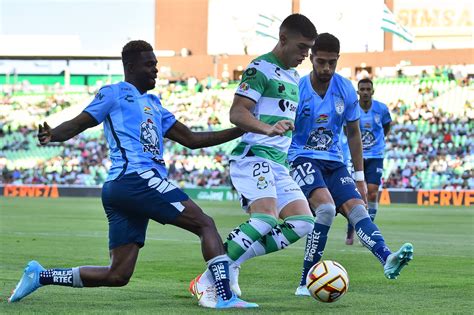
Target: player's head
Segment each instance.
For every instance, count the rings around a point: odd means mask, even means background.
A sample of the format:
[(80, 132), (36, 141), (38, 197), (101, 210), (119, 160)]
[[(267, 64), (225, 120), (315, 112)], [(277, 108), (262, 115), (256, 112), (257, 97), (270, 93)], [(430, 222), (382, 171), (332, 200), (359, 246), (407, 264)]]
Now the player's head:
[(306, 17), (300, 14), (292, 14), (286, 18), (282, 23), (279, 32), (279, 46), (281, 49), (280, 59), (288, 67), (295, 67), (300, 64), (308, 55), (309, 49), (313, 46), (317, 33), (316, 29), (312, 22)]
[(339, 56), (340, 48), (340, 44), (338, 39), (334, 35), (327, 33), (323, 33), (318, 35), (313, 46), (312, 45), (310, 58), (313, 65), (313, 71), (316, 79), (322, 82), (326, 82), (330, 81), (335, 72)]
[(125, 77), (126, 81), (133, 84), (139, 91), (143, 93), (154, 88), (158, 71), (156, 67), (157, 63), (157, 60), (151, 45), (145, 41), (141, 40), (135, 40), (127, 43), (122, 50), (122, 62), (124, 67)]
[(365, 79), (361, 79), (358, 83), (358, 88), (357, 92), (360, 97), (360, 100), (366, 102), (364, 101), (369, 101), (371, 100), (374, 93), (373, 82), (368, 78), (363, 78)]

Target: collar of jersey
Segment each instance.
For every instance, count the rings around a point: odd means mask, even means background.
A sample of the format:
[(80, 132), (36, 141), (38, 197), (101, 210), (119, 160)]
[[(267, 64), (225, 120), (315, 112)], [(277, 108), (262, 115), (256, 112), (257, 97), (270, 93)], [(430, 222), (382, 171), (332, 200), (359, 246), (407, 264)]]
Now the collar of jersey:
[(269, 52), (267, 55), (270, 60), (275, 64), (281, 67), (282, 69), (286, 70), (290, 69), (289, 68), (283, 65), (283, 64), (277, 57), (273, 52)]
[(132, 89), (133, 93), (137, 96), (143, 96), (147, 94), (147, 92), (146, 92), (142, 94), (140, 93), (136, 87), (132, 84), (128, 82), (124, 81), (121, 82), (123, 83)]

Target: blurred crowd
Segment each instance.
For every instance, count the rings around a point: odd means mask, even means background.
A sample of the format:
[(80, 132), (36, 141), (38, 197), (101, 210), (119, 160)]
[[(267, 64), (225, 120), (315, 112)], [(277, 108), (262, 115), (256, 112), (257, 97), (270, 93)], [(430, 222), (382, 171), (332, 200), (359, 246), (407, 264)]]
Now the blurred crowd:
[[(439, 104), (435, 100), (446, 91), (439, 91), (431, 86), (413, 86), (418, 96), (415, 101), (398, 99), (388, 103), (394, 123), (387, 144), (383, 187), (393, 188), (436, 189), (442, 188), (451, 190), (474, 189), (474, 131), (474, 108), (471, 100), (466, 101), (458, 112), (450, 110), (451, 104)], [(48, 152), (35, 141), (36, 124), (73, 105), (86, 105), (95, 91), (90, 89), (80, 97), (60, 91), (38, 97), (3, 95), (0, 119), (0, 183), (29, 184), (98, 185), (105, 181), (110, 164), (105, 140), (99, 128), (88, 131), (62, 144), (53, 144)], [(196, 131), (219, 130), (230, 126), (228, 114), (236, 85), (219, 85), (191, 80), (178, 84), (170, 84), (159, 87), (153, 92), (159, 95), (165, 107), (175, 114), (177, 119)], [(165, 141), (165, 160), (169, 169), (169, 178), (181, 187), (210, 187), (229, 186), (228, 155), (237, 140), (233, 142), (210, 148), (192, 151), (170, 141)], [(463, 80), (457, 80), (454, 87), (473, 88)], [(14, 115), (18, 110), (23, 110), (23, 121)]]

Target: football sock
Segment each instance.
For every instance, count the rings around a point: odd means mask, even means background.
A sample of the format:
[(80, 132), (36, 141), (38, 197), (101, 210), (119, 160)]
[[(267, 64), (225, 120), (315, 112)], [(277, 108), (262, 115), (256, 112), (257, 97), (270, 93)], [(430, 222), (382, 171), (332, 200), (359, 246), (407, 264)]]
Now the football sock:
[(356, 205), (350, 212), (348, 217), (351, 223), (355, 228), (356, 233), (359, 238), (364, 245), (376, 256), (383, 265), (385, 264), (387, 258), (391, 253), (390, 249), (386, 245), (383, 237), (377, 226), (373, 223), (363, 205)]
[(40, 272), (39, 277), (39, 281), (41, 285), (57, 285), (75, 287), (80, 288), (84, 287), (81, 278), (80, 279), (79, 267), (75, 268), (59, 269), (50, 269)]
[(378, 202), (368, 202), (368, 212), (370, 217), (372, 221), (373, 222), (374, 222), (378, 207)]
[(354, 229), (354, 228), (350, 222), (349, 221), (348, 219), (347, 230), (347, 236), (350, 237), (348, 236), (353, 235)]
[(251, 219), (236, 228), (229, 234), (224, 244), (227, 254), (232, 261), (236, 260), (245, 253), (250, 246), (255, 242), (271, 231), (278, 223), (276, 218), (271, 215), (256, 213), (251, 215)]
[(220, 296), (224, 300), (228, 300), (232, 298), (232, 292), (230, 288), (229, 271), (229, 263), (227, 255), (221, 255), (213, 258), (207, 262), (209, 271), (211, 272), (213, 278), (216, 291), (217, 295)]
[(283, 249), (306, 235), (312, 230), (314, 223), (314, 217), (307, 215), (294, 215), (286, 218), (283, 223), (276, 225), (271, 231), (256, 242), (254, 242), (250, 248), (233, 263), (237, 265), (241, 265), (245, 261), (251, 258), (271, 253)]
[[(271, 215), (255, 213), (257, 214), (252, 214), (250, 220), (236, 228), (231, 232), (224, 243), (224, 246), (230, 263), (236, 260), (246, 252), (251, 247), (254, 242), (270, 231), (277, 223), (277, 219)], [(201, 284), (208, 285), (212, 284), (213, 276), (208, 268), (202, 275), (199, 281)]]
[(300, 285), (306, 285), (306, 277), (309, 270), (313, 265), (320, 261), (323, 255), (327, 239), (328, 232), (333, 221), (336, 213), (335, 205), (331, 204), (320, 204), (315, 210), (315, 222), (313, 227), (313, 231), (308, 234), (306, 244)]

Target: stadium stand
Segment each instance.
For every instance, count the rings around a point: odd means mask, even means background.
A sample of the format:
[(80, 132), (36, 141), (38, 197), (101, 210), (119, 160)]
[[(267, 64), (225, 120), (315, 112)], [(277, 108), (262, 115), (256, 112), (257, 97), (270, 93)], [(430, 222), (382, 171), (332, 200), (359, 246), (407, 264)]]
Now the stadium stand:
[[(456, 190), (461, 189), (474, 189), (474, 82), (463, 78), (454, 79), (449, 73), (438, 72), (430, 76), (423, 72), (419, 77), (378, 78), (374, 80), (376, 94), (374, 98), (387, 103), (391, 111), (394, 122), (387, 146), (383, 186), (387, 188), (440, 189)], [(46, 118), (52, 126), (80, 112), (96, 91), (97, 85), (77, 87), (75, 92), (64, 93), (60, 88), (45, 88), (46, 92), (28, 92), (24, 90), (6, 91), (2, 96), (0, 120), (0, 183), (29, 184), (99, 185), (103, 183), (110, 163), (107, 158), (107, 150), (100, 126), (87, 131), (83, 134), (61, 145), (42, 147), (37, 144), (35, 127)], [(181, 84), (171, 84), (157, 88), (155, 92), (161, 97), (165, 106), (181, 121), (195, 130), (218, 130), (230, 126), (228, 114), (236, 85), (212, 87), (204, 81), (188, 87), (185, 82)], [(169, 167), (169, 177), (182, 187), (205, 187), (228, 186), (228, 154), (236, 141), (192, 152), (178, 144), (165, 143), (165, 159)]]

